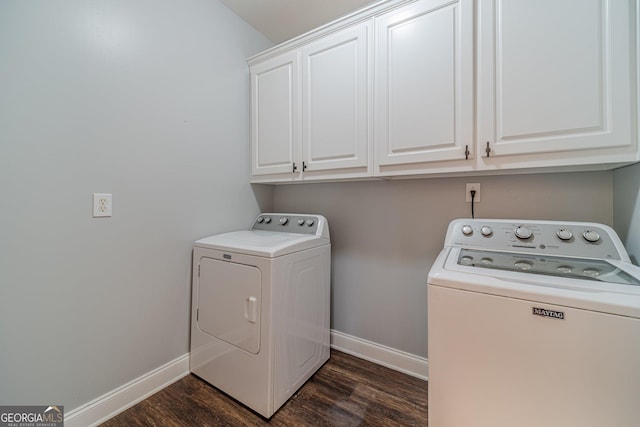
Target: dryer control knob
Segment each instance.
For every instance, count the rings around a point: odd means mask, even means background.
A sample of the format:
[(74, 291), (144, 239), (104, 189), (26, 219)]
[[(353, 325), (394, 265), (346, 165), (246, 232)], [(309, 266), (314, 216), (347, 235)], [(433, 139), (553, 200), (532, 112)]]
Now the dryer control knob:
[(264, 222), (264, 218), (262, 217), (258, 217), (257, 221), (258, 223), (262, 223)]
[(281, 217), (279, 221), (280, 224), (282, 225), (286, 225), (288, 222), (288, 218), (286, 217)]
[(473, 234), (473, 230), (471, 226), (467, 225), (464, 225), (462, 228), (462, 232), (465, 236), (469, 236)]
[(583, 232), (583, 235), (584, 239), (591, 243), (594, 243), (600, 240), (600, 235), (595, 231), (591, 230), (587, 230)]
[(303, 226), (305, 222), (305, 220), (301, 218), (302, 219), (298, 219), (297, 222), (299, 226)]
[(483, 226), (481, 229), (481, 234), (486, 237), (488, 237), (492, 235), (492, 229), (488, 226)]
[(566, 229), (561, 229), (556, 232), (558, 238), (564, 241), (566, 241), (570, 240), (573, 236), (572, 232)]
[(306, 222), (307, 226), (311, 227), (312, 225), (313, 227), (314, 221), (313, 219), (312, 219), (307, 219)]
[(528, 228), (524, 226), (519, 226), (515, 228), (514, 233), (519, 239), (527, 239), (531, 237), (532, 235), (532, 231)]
[(271, 222), (271, 218), (267, 216), (267, 217), (264, 218), (264, 222), (267, 224)]

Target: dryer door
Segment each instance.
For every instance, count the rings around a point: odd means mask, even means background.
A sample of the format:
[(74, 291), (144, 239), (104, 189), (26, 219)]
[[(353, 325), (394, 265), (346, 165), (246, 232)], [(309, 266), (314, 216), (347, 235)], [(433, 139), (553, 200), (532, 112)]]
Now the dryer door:
[(259, 353), (260, 347), (261, 271), (256, 267), (208, 258), (200, 258), (200, 273), (198, 295), (198, 326), (201, 330), (243, 350), (255, 354)]

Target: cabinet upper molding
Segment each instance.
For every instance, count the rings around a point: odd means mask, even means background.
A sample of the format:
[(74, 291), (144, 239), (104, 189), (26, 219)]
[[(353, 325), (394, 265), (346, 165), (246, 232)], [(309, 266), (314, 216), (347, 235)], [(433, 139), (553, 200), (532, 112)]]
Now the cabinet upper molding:
[(300, 47), (314, 40), (345, 28), (368, 20), (402, 6), (416, 2), (417, 0), (381, 0), (381, 1), (368, 5), (351, 13), (301, 35), (259, 53), (248, 58), (247, 62), (251, 65), (257, 62), (261, 62), (269, 58), (274, 57), (285, 51)]

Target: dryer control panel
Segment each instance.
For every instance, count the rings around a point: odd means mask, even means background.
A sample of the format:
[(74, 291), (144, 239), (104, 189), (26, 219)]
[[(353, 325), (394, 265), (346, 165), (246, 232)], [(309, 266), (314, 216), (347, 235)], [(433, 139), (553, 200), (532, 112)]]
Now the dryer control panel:
[(271, 213), (263, 213), (258, 216), (252, 225), (251, 230), (261, 230), (292, 233), (322, 236), (326, 225), (326, 220), (322, 215), (299, 214)]

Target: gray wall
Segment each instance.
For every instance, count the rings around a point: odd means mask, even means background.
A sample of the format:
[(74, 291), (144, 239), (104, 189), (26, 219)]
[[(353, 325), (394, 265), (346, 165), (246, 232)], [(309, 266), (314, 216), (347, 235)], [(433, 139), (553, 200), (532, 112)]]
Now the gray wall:
[(615, 170), (613, 175), (614, 217), (614, 225), (627, 249), (634, 264), (640, 265), (640, 163)]
[[(245, 58), (270, 46), (269, 41), (215, 0), (68, 0), (46, 1), (2, 0), (0, 10), (0, 404), (34, 404), (63, 403), (67, 412), (188, 352), (191, 255), (192, 240), (214, 233), (245, 227), (259, 211), (272, 209), (272, 189), (262, 186), (254, 192), (248, 183), (249, 78)], [(113, 218), (91, 219), (92, 192), (113, 193)]]
[(448, 223), (454, 218), (470, 216), (470, 205), (465, 202), (465, 182), (481, 182), (481, 203), (477, 205), (476, 217), (593, 221), (612, 225), (612, 172), (607, 172), (576, 173), (411, 180), (314, 184), (283, 185), (275, 188), (274, 201), (276, 211), (322, 213), (328, 218), (332, 240), (332, 329), (420, 356), (427, 356), (426, 276), (441, 248)]

